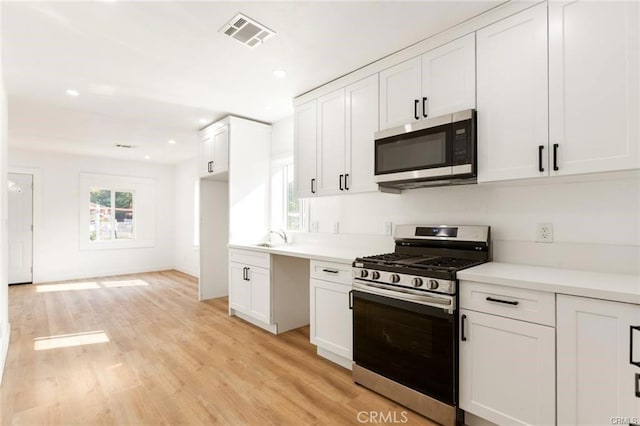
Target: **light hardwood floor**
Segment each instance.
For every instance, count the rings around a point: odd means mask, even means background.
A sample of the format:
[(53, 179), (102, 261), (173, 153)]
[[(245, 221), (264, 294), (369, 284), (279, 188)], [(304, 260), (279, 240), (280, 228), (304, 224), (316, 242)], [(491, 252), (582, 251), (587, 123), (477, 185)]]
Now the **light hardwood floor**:
[(227, 298), (197, 302), (197, 280), (174, 270), (162, 272), (33, 285), (11, 286), (9, 290), (11, 341), (0, 397), (0, 421), (2, 425), (17, 424), (39, 425), (44, 424), (166, 424), (333, 425), (364, 424), (361, 420), (371, 420), (369, 412), (392, 414), (398, 423), (406, 412), (407, 424), (432, 425), (428, 420), (352, 382), (350, 372), (317, 356), (306, 327), (276, 336), (228, 315)]

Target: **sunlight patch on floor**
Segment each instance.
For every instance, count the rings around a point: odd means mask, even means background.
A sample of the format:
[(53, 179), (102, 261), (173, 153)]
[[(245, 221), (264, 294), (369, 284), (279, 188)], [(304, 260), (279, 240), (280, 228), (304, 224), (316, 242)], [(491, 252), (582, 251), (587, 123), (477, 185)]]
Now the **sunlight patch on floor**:
[(150, 284), (144, 280), (138, 279), (128, 280), (108, 281), (104, 281), (100, 283), (103, 287), (108, 288), (126, 287), (143, 286), (147, 286)]
[(71, 347), (110, 342), (109, 338), (103, 330), (95, 331), (80, 333), (34, 338), (34, 350), (38, 351), (43, 350)]
[(51, 292), (66, 291), (79, 290), (96, 289), (101, 287), (97, 282), (73, 282), (71, 283), (47, 284), (42, 284), (36, 285), (36, 292), (40, 293), (43, 292)]

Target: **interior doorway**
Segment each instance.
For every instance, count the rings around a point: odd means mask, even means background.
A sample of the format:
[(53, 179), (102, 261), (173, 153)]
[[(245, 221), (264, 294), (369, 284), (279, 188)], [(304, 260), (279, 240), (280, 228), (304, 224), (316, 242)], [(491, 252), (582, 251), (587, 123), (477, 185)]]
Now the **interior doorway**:
[(9, 284), (33, 283), (33, 175), (24, 173), (8, 173), (9, 182), (8, 213), (8, 278)]

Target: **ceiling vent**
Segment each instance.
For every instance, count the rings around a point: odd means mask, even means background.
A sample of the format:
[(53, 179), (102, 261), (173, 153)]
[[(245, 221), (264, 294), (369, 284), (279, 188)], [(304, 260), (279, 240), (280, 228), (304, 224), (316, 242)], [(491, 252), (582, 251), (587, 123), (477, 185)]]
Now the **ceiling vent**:
[(244, 15), (239, 13), (234, 18), (221, 28), (220, 32), (229, 36), (234, 39), (251, 48), (257, 47), (275, 34), (275, 32), (269, 29), (252, 19)]
[(116, 147), (124, 149), (131, 149), (135, 147), (133, 145), (119, 144), (115, 144)]

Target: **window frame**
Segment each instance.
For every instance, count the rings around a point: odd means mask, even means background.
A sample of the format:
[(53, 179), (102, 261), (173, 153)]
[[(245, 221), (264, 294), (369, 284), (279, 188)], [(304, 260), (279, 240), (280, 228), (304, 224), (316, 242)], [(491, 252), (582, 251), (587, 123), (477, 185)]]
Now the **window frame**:
[[(137, 222), (136, 215), (136, 191), (131, 189), (127, 189), (115, 187), (92, 187), (89, 194), (91, 194), (92, 190), (99, 190), (108, 191), (111, 193), (110, 198), (111, 205), (109, 208), (112, 212), (110, 221), (111, 225), (110, 234), (111, 236), (109, 240), (100, 240), (102, 239), (90, 240), (93, 242), (97, 241), (101, 242), (116, 241), (124, 241), (137, 240), (136, 232), (137, 228), (136, 223)], [(116, 238), (116, 230), (117, 226), (116, 213), (117, 208), (116, 205), (116, 193), (132, 193), (132, 204), (133, 228), (132, 237), (127, 239), (120, 239)], [(95, 234), (99, 236), (99, 233)]]
[[(296, 229), (289, 228), (289, 212), (288, 208), (289, 196), (288, 188), (289, 182), (291, 176), (294, 187), (293, 195), (295, 196), (295, 187), (294, 164), (293, 157), (285, 157), (274, 161), (273, 160), (271, 181), (272, 185), (272, 193), (270, 197), (272, 215), (277, 215), (277, 221), (271, 220), (271, 227), (277, 229), (283, 229), (287, 232), (305, 232), (308, 227), (308, 221), (309, 207), (306, 199), (298, 199), (300, 216), (300, 227)], [(274, 211), (273, 204), (276, 197), (280, 198), (277, 211)], [(276, 186), (279, 194), (274, 194)], [(276, 179), (279, 174), (280, 178)]]
[[(79, 230), (78, 237), (80, 250), (96, 250), (155, 247), (156, 223), (155, 179), (123, 176), (102, 175), (89, 173), (80, 173), (80, 188), (78, 205), (79, 213)], [(112, 191), (112, 197), (115, 197), (115, 192), (131, 192), (133, 196), (133, 216), (134, 220), (133, 239), (90, 240), (90, 197), (91, 189), (102, 189)], [(112, 198), (112, 223), (116, 224), (115, 213), (115, 202)], [(113, 226), (111, 233), (115, 231)]]

